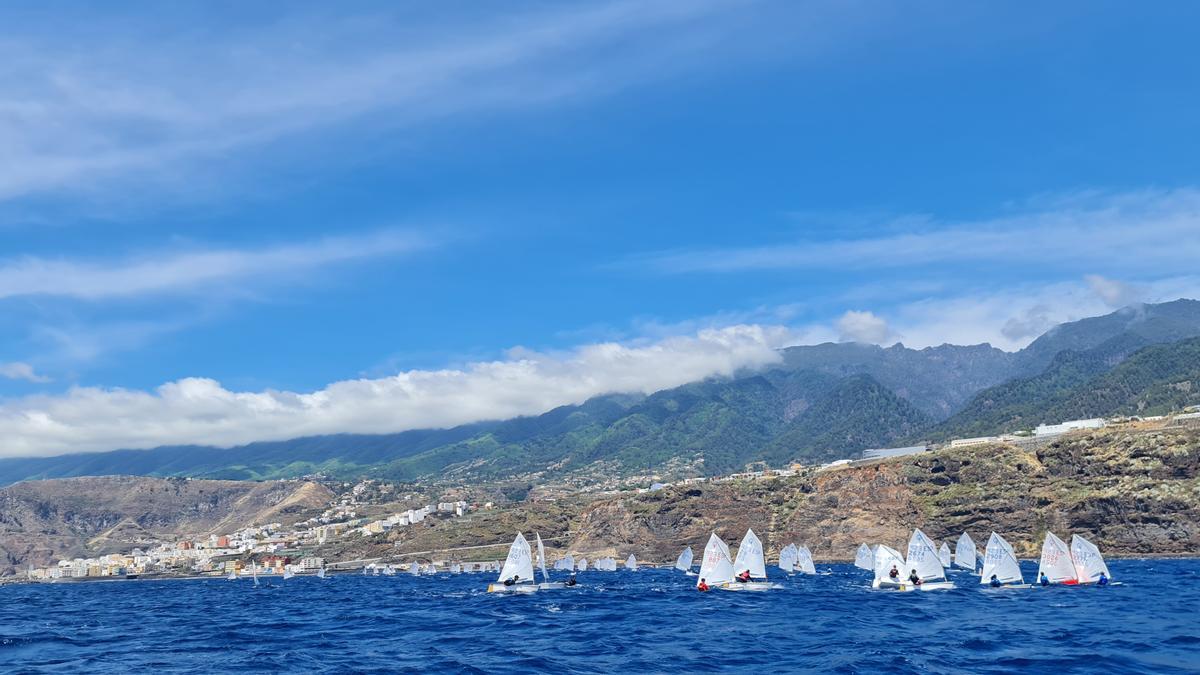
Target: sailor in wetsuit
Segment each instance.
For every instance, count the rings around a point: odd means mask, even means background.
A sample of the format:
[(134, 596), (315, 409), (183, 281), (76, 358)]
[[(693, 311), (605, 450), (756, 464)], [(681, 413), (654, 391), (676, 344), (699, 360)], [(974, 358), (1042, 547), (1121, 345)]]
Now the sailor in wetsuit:
[(912, 585), (917, 586), (921, 585), (923, 583), (921, 578), (918, 574), (915, 568), (912, 569), (908, 580)]
[(898, 583), (900, 575), (896, 565), (893, 565), (891, 569), (888, 574), (890, 580)]
[(1097, 586), (1107, 586), (1109, 583), (1109, 579), (1105, 573), (1101, 572), (1099, 577), (1097, 581)]
[(509, 579), (506, 580), (502, 583), (506, 586), (512, 586), (519, 581), (519, 575), (515, 575)]
[(1044, 572), (1040, 572), (1039, 584), (1042, 586), (1049, 586), (1050, 582), (1047, 576)]
[(745, 570), (735, 578), (740, 583), (746, 583), (750, 581), (751, 577), (749, 570)]
[(1002, 584), (998, 578), (994, 573), (990, 578), (989, 585), (994, 588), (1002, 586)]
[(567, 581), (566, 580), (565, 585), (569, 587), (574, 586), (578, 583), (577, 582), (575, 574), (571, 574)]

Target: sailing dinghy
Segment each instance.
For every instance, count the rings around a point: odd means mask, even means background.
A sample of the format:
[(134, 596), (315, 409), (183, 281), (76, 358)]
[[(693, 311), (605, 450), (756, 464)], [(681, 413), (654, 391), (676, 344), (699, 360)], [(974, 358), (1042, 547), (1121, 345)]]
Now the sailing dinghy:
[(960, 568), (967, 569), (973, 572), (976, 570), (977, 549), (975, 544), (969, 535), (964, 532), (959, 538), (956, 543), (954, 554), (954, 565)]
[(859, 568), (870, 571), (874, 570), (874, 552), (871, 546), (865, 543), (861, 543), (857, 550), (854, 565)]
[(938, 556), (943, 568), (948, 569), (952, 567), (952, 557), (950, 549), (947, 543), (943, 542), (938, 551)]
[(990, 585), (992, 575), (996, 576), (998, 582), (1005, 588), (1029, 588), (1024, 582), (1018, 561), (1010, 544), (994, 531), (989, 538), (985, 550), (984, 556), (983, 569), (980, 579), (981, 585)]
[(780, 570), (788, 574), (792, 574), (796, 570), (797, 560), (799, 553), (795, 544), (789, 544), (782, 549), (779, 554), (779, 565)]
[[(899, 552), (885, 545), (877, 545), (874, 549), (873, 560), (872, 564), (874, 573), (872, 588), (877, 589), (897, 590), (901, 591), (914, 589), (903, 581), (904, 577), (905, 561)], [(892, 569), (896, 570), (899, 580), (893, 580), (890, 575)]]
[[(764, 554), (761, 541), (752, 529), (748, 529), (739, 547), (733, 566), (735, 578), (732, 582), (718, 586), (724, 590), (739, 591), (765, 591), (778, 587), (774, 584), (767, 582)], [(744, 582), (738, 581), (736, 576), (749, 570), (750, 581)]]
[(1035, 581), (1039, 584), (1043, 574), (1047, 578), (1048, 582), (1054, 584), (1074, 585), (1078, 583), (1077, 575), (1070, 551), (1065, 542), (1048, 530), (1044, 540), (1039, 563), (1038, 575)]
[(795, 567), (796, 571), (806, 574), (816, 574), (815, 567), (811, 552), (807, 546), (801, 546), (796, 550)]
[(630, 554), (625, 562), (625, 570), (636, 572), (638, 569), (637, 561), (634, 554)]
[(545, 549), (539, 533), (536, 534), (539, 567), (543, 577), (543, 583), (537, 585), (539, 590), (562, 589), (567, 588), (566, 584), (562, 582), (550, 582), (545, 563)]
[[(954, 587), (953, 583), (946, 580), (945, 573), (933, 542), (919, 528), (914, 530), (908, 546), (906, 561), (907, 568), (911, 571), (915, 570), (922, 582), (917, 588), (924, 591), (950, 589)], [(909, 575), (905, 575), (906, 583)]]
[(496, 583), (488, 584), (487, 593), (532, 593), (538, 590), (538, 585), (534, 583), (534, 576), (531, 550), (529, 544), (522, 534), (518, 533), (510, 547), (508, 554)]
[(713, 532), (705, 548), (701, 566), (698, 574), (697, 587), (703, 582), (711, 588), (719, 587), (733, 582), (733, 566), (728, 545)]
[(694, 556), (692, 549), (689, 545), (680, 554), (675, 564), (675, 569), (683, 572), (689, 576), (693, 576), (696, 574), (690, 570), (691, 568)]
[(1079, 584), (1089, 584), (1097, 582), (1101, 574), (1107, 577), (1112, 585), (1119, 585), (1119, 582), (1111, 582), (1112, 576), (1098, 548), (1089, 541), (1078, 535), (1072, 535), (1070, 552)]
[(577, 564), (577, 570), (582, 573), (588, 569), (588, 561), (586, 557), (581, 557)]

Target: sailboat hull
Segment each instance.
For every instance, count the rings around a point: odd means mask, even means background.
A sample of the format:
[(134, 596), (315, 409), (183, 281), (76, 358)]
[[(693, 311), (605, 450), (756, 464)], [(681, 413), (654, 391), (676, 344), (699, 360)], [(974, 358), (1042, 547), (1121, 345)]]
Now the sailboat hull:
[(518, 594), (527, 594), (537, 592), (540, 588), (534, 584), (515, 584), (511, 586), (506, 586), (501, 583), (494, 583), (488, 585), (487, 593)]
[(758, 592), (781, 588), (777, 584), (766, 582), (746, 582), (744, 583), (734, 582), (729, 583), (718, 586), (721, 590), (734, 591)]
[(926, 582), (919, 585), (915, 585), (905, 582), (878, 581), (873, 584), (873, 588), (877, 590), (887, 590), (901, 592), (918, 591), (916, 590), (925, 591), (948, 590), (954, 588), (954, 584), (948, 581), (942, 582)]
[(569, 587), (566, 584), (562, 582), (547, 582), (538, 584), (538, 590), (550, 590), (565, 589)]

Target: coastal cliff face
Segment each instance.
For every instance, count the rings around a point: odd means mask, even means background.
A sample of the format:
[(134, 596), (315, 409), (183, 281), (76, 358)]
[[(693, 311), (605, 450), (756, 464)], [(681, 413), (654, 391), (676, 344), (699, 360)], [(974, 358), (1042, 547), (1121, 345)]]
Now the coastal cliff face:
[(24, 482), (0, 490), (0, 575), (22, 571), (28, 565), (45, 566), (60, 559), (129, 551), (134, 547), (154, 545), (161, 541), (231, 532), (252, 524), (271, 522), (291, 523), (325, 507), (333, 493), (317, 483), (295, 481), (243, 482), (112, 476)]
[(523, 504), (405, 533), (386, 543), (390, 551), (422, 551), (493, 542), (506, 544), (517, 530), (540, 533), (555, 555), (568, 551), (589, 556), (635, 554), (645, 561), (669, 562), (688, 544), (698, 553), (713, 530), (733, 545), (752, 526), (771, 555), (791, 541), (807, 545), (818, 559), (850, 559), (861, 542), (883, 543), (903, 550), (913, 527), (920, 527), (933, 539), (954, 541), (965, 530), (982, 546), (992, 531), (1003, 534), (1021, 556), (1037, 558), (1046, 529), (1068, 538), (1073, 532), (1088, 537), (1108, 555), (1200, 555), (1200, 430), (1172, 430), (1149, 433), (1102, 432), (1068, 437), (1033, 452), (1003, 445), (951, 450), (826, 471), (810, 470), (789, 478), (680, 486), (634, 495), (612, 495), (544, 503)]

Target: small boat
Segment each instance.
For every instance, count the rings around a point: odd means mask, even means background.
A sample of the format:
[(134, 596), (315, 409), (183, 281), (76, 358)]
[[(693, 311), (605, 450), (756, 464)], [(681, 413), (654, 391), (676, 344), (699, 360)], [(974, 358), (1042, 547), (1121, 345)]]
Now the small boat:
[(294, 574), (290, 567), (284, 569), (283, 575), (283, 579), (286, 580), (293, 578)]
[(924, 591), (950, 589), (954, 587), (953, 583), (946, 580), (945, 573), (933, 542), (919, 528), (914, 530), (909, 542), (906, 560), (907, 569), (915, 570), (921, 581), (919, 588)]
[(236, 571), (230, 571), (229, 575), (225, 578), (230, 581), (236, 581), (238, 578)]
[(581, 557), (577, 563), (576, 567), (579, 572), (585, 572), (588, 568), (588, 561), (586, 557)]
[(980, 580), (981, 585), (990, 585), (993, 575), (1004, 588), (1029, 588), (1024, 582), (1018, 561), (1010, 544), (994, 531), (989, 538), (985, 550), (984, 556), (983, 569)]
[(1051, 532), (1047, 531), (1042, 547), (1037, 579), (1039, 584), (1043, 574), (1050, 584), (1074, 585), (1078, 583), (1078, 577), (1071, 553), (1066, 543)]
[(805, 574), (816, 574), (815, 567), (811, 552), (807, 546), (801, 546), (796, 550), (795, 565), (795, 570)]
[(952, 567), (952, 558), (951, 551), (947, 543), (944, 541), (938, 551), (938, 557), (943, 567), (948, 569)]
[(538, 590), (544, 590), (563, 589), (572, 587), (563, 582), (551, 582), (547, 570), (545, 563), (545, 549), (539, 533), (535, 536), (537, 541), (538, 560), (539, 567), (543, 577), (543, 583), (538, 584)]
[[(752, 529), (748, 529), (739, 547), (733, 566), (735, 577), (733, 581), (719, 586), (722, 590), (739, 591), (764, 591), (779, 587), (767, 581), (767, 577), (763, 550), (761, 541)], [(743, 574), (748, 571), (751, 581), (737, 581), (737, 575)]]
[(326, 569), (322, 566), (317, 572), (316, 574), (317, 578), (324, 579), (326, 578)]
[(892, 569), (896, 570), (898, 575), (903, 579), (903, 571), (905, 567), (905, 561), (899, 552), (884, 545), (878, 545), (874, 548), (873, 563), (874, 578), (871, 587), (875, 589), (906, 590), (914, 590), (910, 588), (906, 588), (905, 582), (892, 580), (890, 573)]
[(538, 586), (534, 581), (532, 554), (529, 544), (522, 534), (518, 533), (510, 547), (508, 554), (496, 583), (488, 584), (487, 593), (532, 593), (539, 590)]
[(781, 571), (790, 574), (796, 571), (797, 561), (799, 552), (795, 544), (789, 544), (779, 551), (779, 561), (778, 565)]
[(953, 559), (954, 566), (972, 571), (976, 571), (977, 561), (977, 552), (976, 545), (968, 534), (964, 532), (960, 536), (956, 543)]
[(675, 564), (675, 569), (681, 571), (690, 576), (695, 574), (691, 570), (694, 555), (691, 547), (687, 546), (680, 554)]
[(257, 567), (256, 562), (252, 567), (252, 573), (253, 585), (258, 588), (259, 585), (257, 571)]
[(1111, 584), (1112, 576), (1098, 548), (1080, 535), (1072, 535), (1070, 552), (1076, 572), (1077, 579), (1079, 584), (1087, 584), (1096, 583), (1102, 574), (1109, 579)]
[(861, 543), (857, 550), (854, 563), (855, 567), (869, 571), (874, 571), (874, 551), (872, 547), (865, 543)]
[(733, 581), (733, 566), (728, 545), (713, 532), (705, 548), (697, 582), (697, 587), (703, 582), (711, 588), (715, 588)]
[(638, 568), (636, 557), (631, 553), (625, 561), (625, 570), (630, 571), (636, 572)]

